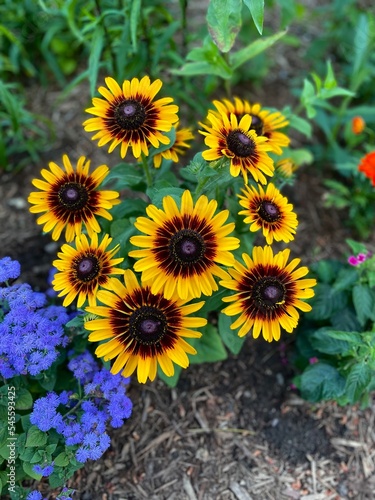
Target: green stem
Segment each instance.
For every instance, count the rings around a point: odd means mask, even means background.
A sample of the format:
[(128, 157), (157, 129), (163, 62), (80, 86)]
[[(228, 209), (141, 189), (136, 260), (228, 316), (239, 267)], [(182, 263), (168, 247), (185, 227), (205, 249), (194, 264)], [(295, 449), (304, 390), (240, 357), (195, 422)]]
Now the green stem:
[(153, 182), (151, 174), (149, 167), (148, 158), (142, 153), (141, 155), (142, 165), (145, 175), (147, 186), (147, 187), (151, 187)]

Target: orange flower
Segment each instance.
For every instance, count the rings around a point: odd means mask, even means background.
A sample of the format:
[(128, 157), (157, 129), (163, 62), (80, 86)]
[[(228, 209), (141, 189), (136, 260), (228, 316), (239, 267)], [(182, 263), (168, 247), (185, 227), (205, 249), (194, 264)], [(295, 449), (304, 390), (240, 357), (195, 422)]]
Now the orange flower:
[(362, 158), (362, 159), (358, 168), (359, 171), (364, 173), (372, 182), (373, 186), (375, 186), (375, 151), (371, 152)]
[(354, 116), (352, 120), (352, 132), (357, 135), (361, 134), (362, 133), (364, 129), (366, 124), (364, 120), (361, 116)]

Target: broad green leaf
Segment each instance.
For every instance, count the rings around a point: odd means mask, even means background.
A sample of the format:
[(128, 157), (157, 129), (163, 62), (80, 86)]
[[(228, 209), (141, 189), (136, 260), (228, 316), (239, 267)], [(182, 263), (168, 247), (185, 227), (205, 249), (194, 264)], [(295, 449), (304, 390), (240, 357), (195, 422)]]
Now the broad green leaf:
[(172, 186), (160, 188), (156, 187), (152, 187), (147, 190), (147, 194), (151, 200), (152, 204), (156, 205), (158, 208), (162, 208), (163, 203), (163, 198), (167, 196), (171, 196), (177, 203), (179, 205), (183, 192), (184, 194), (184, 189), (179, 188), (177, 187)]
[(251, 43), (247, 46), (230, 55), (230, 65), (233, 71), (249, 60), (253, 58), (267, 49), (280, 39), (286, 34), (286, 31), (282, 31), (268, 37), (264, 37), (255, 41)]
[(375, 35), (370, 34), (369, 25), (369, 20), (367, 15), (363, 13), (359, 18), (357, 24), (353, 42), (354, 56), (354, 61), (352, 73), (352, 85), (354, 88), (357, 87), (356, 79), (360, 70), (362, 66), (366, 60), (368, 52), (371, 47), (371, 39)]
[(48, 438), (46, 433), (40, 430), (36, 426), (32, 426), (28, 429), (27, 434), (25, 447), (39, 447), (44, 446), (47, 441)]
[(66, 467), (69, 463), (69, 457), (65, 451), (63, 452), (61, 452), (54, 460), (55, 465), (61, 467)]
[(289, 125), (296, 130), (302, 134), (309, 138), (311, 138), (312, 132), (312, 127), (310, 123), (306, 120), (296, 115), (292, 114), (289, 119)]
[(230, 326), (233, 322), (232, 318), (224, 314), (220, 313), (219, 315), (218, 326), (220, 336), (222, 340), (226, 346), (233, 354), (237, 355), (240, 351), (247, 337), (239, 337), (236, 331), (231, 329)]
[(338, 310), (332, 314), (331, 319), (332, 328), (336, 330), (345, 331), (358, 331), (361, 327), (353, 308), (344, 308)]
[(345, 380), (334, 367), (323, 362), (319, 362), (308, 367), (301, 376), (300, 381), (300, 385), (302, 397), (313, 402), (324, 400), (336, 399), (344, 393), (345, 385)]
[(364, 391), (371, 381), (372, 376), (373, 374), (370, 368), (366, 362), (362, 361), (361, 362), (353, 366), (349, 373), (347, 377), (345, 389), (345, 393), (349, 401), (349, 403), (353, 404), (359, 400), (362, 396)]
[(178, 365), (174, 364), (174, 374), (172, 377), (168, 377), (161, 369), (159, 365), (158, 368), (158, 377), (162, 380), (170, 387), (176, 387), (182, 371), (182, 368)]
[(329, 61), (327, 61), (327, 72), (326, 77), (324, 81), (324, 88), (327, 89), (333, 89), (337, 87), (337, 82), (335, 77), (334, 74), (331, 62)]
[(27, 410), (33, 407), (33, 399), (31, 394), (27, 389), (23, 388), (17, 391), (16, 398), (16, 406), (15, 404), (16, 409), (21, 410)]
[(208, 7), (206, 19), (207, 20), (208, 30), (214, 42), (223, 54), (224, 53), (229, 52), (235, 41), (237, 35), (241, 28), (242, 18), (241, 14), (242, 2), (241, 0), (211, 0)]
[(360, 284), (356, 284), (353, 288), (353, 302), (354, 306), (357, 316), (358, 320), (363, 327), (368, 319), (374, 319), (374, 295), (371, 289), (366, 285)]
[(365, 245), (363, 243), (355, 241), (349, 238), (345, 239), (345, 241), (348, 245), (353, 253), (357, 255), (357, 254), (362, 253), (367, 253), (367, 249)]
[(343, 355), (347, 353), (350, 349), (349, 343), (344, 340), (340, 340), (330, 335), (330, 328), (321, 328), (313, 333), (311, 337), (311, 343), (313, 347), (317, 350), (322, 353), (333, 355)]
[(347, 291), (353, 284), (357, 282), (358, 278), (358, 273), (356, 269), (351, 267), (345, 267), (340, 270), (335, 281), (332, 286), (333, 291)]
[(206, 75), (215, 75), (221, 77), (225, 79), (230, 79), (232, 76), (232, 71), (227, 69), (224, 60), (220, 61), (218, 58), (217, 62), (221, 64), (216, 65), (206, 62), (189, 62), (184, 65), (178, 70), (171, 70), (171, 74), (172, 73), (183, 76)]
[(93, 37), (88, 64), (89, 77), (90, 87), (91, 97), (96, 93), (96, 89), (101, 55), (103, 47), (104, 36), (104, 32), (102, 26), (98, 25), (95, 30)]
[(142, 182), (143, 178), (143, 174), (142, 169), (140, 165), (134, 165), (126, 163), (121, 163), (110, 169), (111, 170), (102, 185), (106, 185), (114, 179), (119, 179), (118, 185), (124, 188), (128, 187), (132, 188), (136, 186)]
[(39, 482), (42, 477), (42, 475), (37, 473), (33, 471), (33, 464), (32, 464), (29, 462), (23, 462), (22, 465), (23, 469), (26, 474), (32, 478), (38, 480)]
[(227, 353), (217, 330), (210, 322), (207, 326), (201, 329), (202, 337), (198, 339), (189, 339), (189, 343), (197, 350), (197, 355), (189, 355), (190, 363), (193, 364), (197, 364), (209, 362), (214, 362), (226, 359), (227, 357)]
[(248, 8), (249, 9), (255, 25), (260, 35), (263, 31), (264, 9), (264, 0), (244, 0), (244, 3)]

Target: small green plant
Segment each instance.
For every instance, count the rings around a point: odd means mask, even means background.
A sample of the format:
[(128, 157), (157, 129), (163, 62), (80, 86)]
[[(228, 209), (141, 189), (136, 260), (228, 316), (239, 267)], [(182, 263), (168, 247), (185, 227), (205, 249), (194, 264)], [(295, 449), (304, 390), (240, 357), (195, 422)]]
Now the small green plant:
[(369, 404), (371, 392), (375, 389), (375, 258), (364, 245), (348, 240), (349, 245), (355, 255), (350, 256), (346, 263), (336, 260), (321, 260), (311, 267), (318, 281), (315, 296), (312, 300), (313, 310), (303, 321), (297, 333), (296, 342), (297, 352), (293, 364), (303, 372), (296, 377), (294, 382), (301, 392), (302, 397), (310, 401), (335, 400), (342, 404), (353, 404), (358, 402), (365, 407)]

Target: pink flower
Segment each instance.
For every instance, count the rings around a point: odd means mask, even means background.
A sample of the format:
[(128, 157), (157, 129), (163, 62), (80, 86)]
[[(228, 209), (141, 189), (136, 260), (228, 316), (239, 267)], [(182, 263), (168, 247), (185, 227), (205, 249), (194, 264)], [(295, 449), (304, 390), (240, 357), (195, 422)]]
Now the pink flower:
[(309, 359), (309, 363), (312, 364), (310, 365), (318, 363), (318, 361), (319, 361), (317, 357), (312, 357)]

